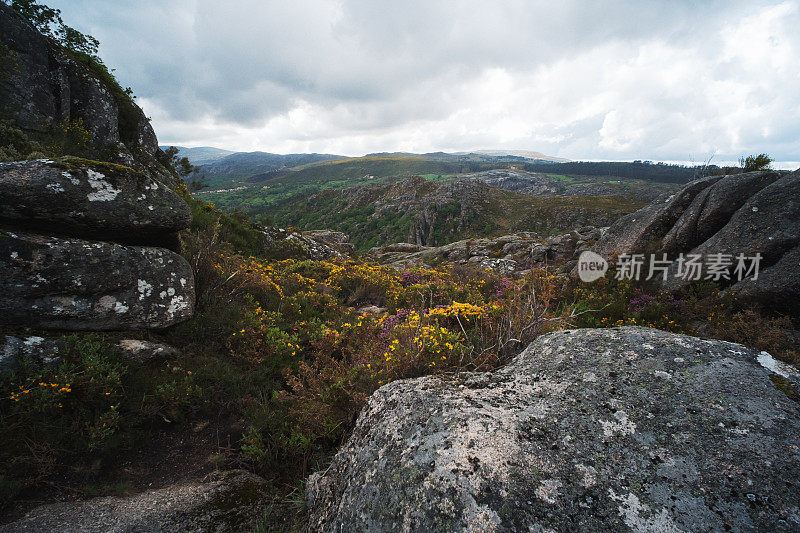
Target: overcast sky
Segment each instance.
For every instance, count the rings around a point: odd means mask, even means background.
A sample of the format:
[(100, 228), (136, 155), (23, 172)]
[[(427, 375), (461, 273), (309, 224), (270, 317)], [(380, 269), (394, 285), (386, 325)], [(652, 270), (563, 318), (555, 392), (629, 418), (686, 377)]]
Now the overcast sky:
[(65, 22), (100, 39), (100, 55), (125, 87), (131, 86), (152, 122), (161, 143), (276, 152), (324, 152), (351, 155), (380, 151), (456, 151), (484, 148), (524, 149), (574, 159), (702, 161), (714, 155), (714, 162), (733, 160), (744, 154), (767, 152), (782, 161), (800, 162), (800, 0), (771, 1), (523, 0), (448, 1), (304, 0), (261, 1), (153, 0), (50, 0), (45, 3), (61, 9)]

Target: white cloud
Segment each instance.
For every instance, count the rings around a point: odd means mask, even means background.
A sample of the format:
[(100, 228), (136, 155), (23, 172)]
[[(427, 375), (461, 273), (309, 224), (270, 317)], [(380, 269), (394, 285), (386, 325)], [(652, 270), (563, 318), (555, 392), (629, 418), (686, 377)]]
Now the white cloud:
[(132, 85), (162, 142), (187, 145), (213, 145), (231, 149), (356, 154), (374, 151), (458, 150), (490, 147), (528, 149), (576, 159), (617, 159), (704, 160), (713, 152), (718, 160), (734, 160), (744, 153), (767, 152), (783, 160), (800, 160), (800, 75), (796, 65), (800, 52), (800, 5), (797, 1), (624, 1), (598, 2), (571, 0), (541, 4), (517, 0), (445, 2), (441, 1), (303, 0), (284, 2), (187, 0), (171, 1), (54, 0), (51, 4), (62, 9), (66, 21), (101, 39), (101, 54), (125, 85)]

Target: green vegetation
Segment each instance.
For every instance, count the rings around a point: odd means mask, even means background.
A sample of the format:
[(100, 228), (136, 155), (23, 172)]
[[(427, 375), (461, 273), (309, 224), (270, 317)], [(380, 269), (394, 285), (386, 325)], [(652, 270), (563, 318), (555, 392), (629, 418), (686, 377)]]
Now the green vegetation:
[(16, 126), (13, 120), (0, 120), (0, 161), (10, 161), (42, 158), (46, 157), (45, 150), (39, 143), (29, 138), (29, 136)]
[(577, 179), (573, 176), (569, 176), (562, 174), (546, 174), (551, 178), (560, 181), (570, 183), (575, 181)]
[(740, 165), (744, 172), (758, 171), (763, 170), (769, 170), (773, 161), (771, 157), (764, 153), (757, 155), (751, 155), (740, 159)]
[[(430, 245), (442, 245), (467, 238), (493, 236), (522, 231), (537, 232), (545, 236), (590, 224), (609, 223), (621, 215), (638, 209), (642, 204), (636, 201), (612, 196), (586, 197), (532, 196), (481, 185), (476, 198), (465, 197), (457, 191), (442, 190), (434, 181), (422, 183), (409, 180), (404, 182), (344, 191), (329, 190), (310, 196), (294, 198), (275, 206), (270, 212), (277, 225), (297, 227), (301, 229), (333, 229), (347, 233), (357, 250), (365, 251), (373, 246), (407, 241), (414, 231), (419, 230)], [(405, 198), (411, 194), (417, 199), (410, 204)], [(376, 202), (387, 207), (376, 210)], [(424, 218), (427, 207), (435, 205)]]
[[(797, 364), (799, 355), (784, 333), (789, 321), (759, 316), (706, 282), (681, 295), (670, 295), (643, 284), (604, 279), (589, 285), (543, 270), (534, 270), (522, 280), (467, 266), (445, 265), (401, 271), (356, 261), (319, 261), (271, 258), (260, 253), (259, 235), (242, 213), (229, 215), (195, 199), (193, 227), (182, 234), (184, 254), (195, 271), (198, 305), (194, 318), (149, 338), (179, 347), (182, 354), (173, 360), (141, 363), (123, 359), (114, 345), (116, 335), (96, 334), (65, 336), (67, 349), (53, 365), (24, 365), (0, 378), (5, 395), (0, 400), (0, 431), (6, 436), (0, 446), (0, 487), (7, 511), (12, 502), (68, 494), (94, 495), (142, 490), (161, 474), (156, 458), (178, 452), (201, 473), (218, 468), (244, 467), (271, 479), (275, 490), (261, 526), (266, 529), (297, 525), (303, 514), (290, 496), (307, 473), (324, 466), (351, 429), (361, 407), (376, 388), (397, 379), (470, 370), (489, 370), (507, 361), (537, 335), (567, 327), (649, 326), (675, 332), (702, 334), (745, 343)], [(371, 304), (385, 309), (375, 315), (358, 309)]]

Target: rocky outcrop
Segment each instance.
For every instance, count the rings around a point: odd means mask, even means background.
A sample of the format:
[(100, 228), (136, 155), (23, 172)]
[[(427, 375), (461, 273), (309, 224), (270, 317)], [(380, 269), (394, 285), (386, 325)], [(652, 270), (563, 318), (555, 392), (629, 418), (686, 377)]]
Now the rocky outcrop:
[(303, 232), (303, 235), (310, 238), (315, 241), (327, 245), (340, 252), (351, 256), (354, 253), (355, 249), (354, 245), (349, 242), (350, 239), (348, 235), (342, 232), (325, 229), (326, 230), (307, 230)]
[(351, 254), (353, 250), (352, 246), (347, 242), (348, 236), (341, 232), (325, 231), (300, 232), (282, 228), (260, 226), (256, 225), (255, 227), (264, 235), (261, 242), (261, 252), (263, 256), (273, 259), (282, 260), (290, 258), (320, 260), (339, 258), (343, 258)]
[[(734, 293), (781, 312), (800, 314), (800, 278), (796, 259), (800, 245), (800, 170), (793, 173), (764, 171), (715, 177), (695, 181), (673, 196), (662, 199), (616, 222), (593, 249), (608, 259), (614, 254), (649, 253), (668, 253), (668, 259), (675, 260), (681, 254), (697, 254), (705, 259), (714, 254), (743, 255), (750, 257), (761, 254), (759, 278), (740, 280), (732, 275), (730, 280), (721, 279)], [(674, 262), (664, 285), (673, 290), (685, 287), (690, 281), (676, 275), (678, 264)]]
[(162, 184), (127, 167), (72, 158), (51, 161), (47, 160), (0, 163), (0, 223), (64, 234), (97, 238), (146, 241), (148, 237), (174, 232), (189, 226), (191, 222), (191, 213), (187, 204), (173, 191)]
[(556, 331), (535, 341), (507, 367), (493, 373), (450, 377), (428, 377), (394, 382), (377, 390), (363, 409), (353, 433), (328, 468), (308, 479), (309, 531), (669, 531), (797, 531), (800, 527), (800, 407), (772, 382), (770, 371), (786, 371), (768, 355), (726, 342), (705, 340), (643, 328)]
[(185, 259), (171, 251), (159, 248), (120, 245), (113, 243), (60, 238), (5, 230), (0, 230), (0, 313), (4, 325), (76, 330), (97, 330), (163, 328), (184, 320), (192, 315), (194, 306), (194, 286), (192, 270)]
[(720, 177), (710, 177), (692, 182), (676, 194), (661, 197), (650, 204), (635, 212), (622, 217), (610, 226), (609, 230), (592, 250), (604, 256), (609, 256), (615, 253), (631, 253), (645, 251), (667, 234), (691, 203), (697, 194), (721, 179)]
[(566, 234), (543, 238), (533, 233), (517, 233), (494, 238), (472, 239), (465, 240), (438, 247), (428, 247), (406, 243), (397, 243), (382, 247), (375, 247), (369, 251), (369, 255), (378, 263), (391, 265), (398, 268), (405, 268), (411, 266), (433, 265), (446, 262), (463, 264), (474, 263), (485, 269), (496, 270), (504, 274), (523, 273), (532, 267), (561, 266), (570, 262), (602, 236), (604, 229), (586, 226)]
[(173, 188), (180, 185), (180, 180), (162, 165), (163, 155), (158, 146), (156, 136), (145, 114), (110, 76), (103, 65), (91, 62), (79, 62), (78, 57), (41, 34), (12, 8), (0, 2), (0, 118), (9, 118), (32, 137), (47, 142), (60, 136), (66, 129), (75, 127), (88, 134), (88, 148), (93, 157), (132, 167), (148, 176)]
[(155, 490), (128, 497), (105, 497), (76, 502), (59, 503), (36, 508), (18, 521), (0, 526), (0, 532), (7, 533), (57, 531), (67, 533), (79, 533), (136, 532), (141, 533), (180, 532), (219, 532), (252, 531), (261, 511), (263, 499), (267, 496), (269, 488), (263, 479), (247, 472), (238, 470), (211, 474), (201, 482)]
[(179, 247), (177, 232), (191, 225), (191, 210), (179, 194), (186, 188), (175, 172), (168, 170), (147, 117), (98, 59), (72, 52), (40, 32), (12, 8), (0, 2), (0, 117), (5, 131), (13, 131), (11, 145), (0, 147), (3, 158), (31, 158), (44, 146), (49, 153), (82, 155), (96, 160), (68, 157), (0, 163), (0, 327), (72, 330), (163, 328), (189, 318), (194, 310), (194, 279), (188, 263), (174, 251)]
[[(679, 188), (678, 184), (629, 179), (608, 180), (608, 177), (567, 176), (537, 172), (532, 172), (511, 168), (513, 169), (496, 169), (464, 174), (463, 179), (477, 180), (493, 187), (538, 196), (620, 196), (644, 202), (652, 201), (665, 192)], [(563, 172), (555, 167), (554, 172)]]

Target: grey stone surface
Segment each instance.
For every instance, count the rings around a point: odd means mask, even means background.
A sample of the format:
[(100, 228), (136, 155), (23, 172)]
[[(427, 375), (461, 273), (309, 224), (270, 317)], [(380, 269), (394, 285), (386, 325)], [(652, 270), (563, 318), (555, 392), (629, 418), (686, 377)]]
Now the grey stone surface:
[(94, 330), (163, 328), (189, 318), (194, 309), (194, 280), (190, 265), (180, 256), (165, 249), (123, 245), (77, 239), (66, 239), (0, 230), (0, 325), (77, 330)]
[(123, 339), (116, 344), (122, 351), (123, 357), (141, 362), (147, 362), (155, 360), (160, 360), (175, 357), (180, 353), (177, 348), (165, 344), (135, 339)]
[(620, 329), (578, 330), (552, 333), (535, 341), (507, 367), (493, 373), (451, 377), (429, 377), (393, 382), (375, 392), (361, 414), (352, 435), (327, 469), (311, 476), (306, 487), (310, 513), (309, 531), (638, 531), (642, 532), (713, 531), (799, 531), (800, 523), (800, 406), (770, 381), (770, 356), (731, 343), (705, 340), (643, 328), (629, 327)]
[(701, 244), (725, 226), (734, 214), (746, 202), (765, 187), (782, 178), (781, 173), (769, 171), (729, 175), (724, 177), (712, 185), (700, 191), (663, 239), (662, 249), (668, 253), (691, 249)]
[[(749, 278), (738, 282), (731, 268), (731, 281), (725, 281), (733, 292), (770, 309), (800, 316), (800, 259), (797, 254), (800, 243), (800, 171), (779, 177), (757, 191), (737, 208), (720, 228), (698, 245), (691, 249), (680, 248), (674, 251), (700, 255), (706, 258), (712, 254), (723, 254), (753, 256), (757, 253), (762, 256), (758, 279)], [(675, 264), (664, 286), (673, 290), (686, 286), (688, 282), (676, 276)]]
[(40, 532), (91, 533), (122, 533), (225, 532), (252, 531), (267, 492), (267, 486), (263, 479), (243, 471), (227, 471), (213, 474), (201, 482), (155, 490), (128, 497), (103, 497), (84, 501), (52, 504), (36, 508), (20, 520), (0, 526), (0, 533)]
[(0, 340), (0, 372), (13, 369), (22, 362), (33, 362), (43, 364), (57, 363), (65, 349), (63, 339), (45, 338), (38, 336), (13, 336), (7, 335)]
[(191, 213), (187, 204), (172, 190), (150, 178), (125, 167), (66, 158), (62, 160), (0, 163), (0, 222), (53, 231), (64, 234), (90, 235), (94, 238), (105, 236), (125, 239), (134, 235), (139, 237), (182, 230), (191, 224)]
[(640, 210), (622, 217), (612, 224), (608, 230), (592, 249), (607, 258), (616, 253), (634, 253), (643, 252), (651, 248), (653, 244), (663, 238), (680, 218), (698, 194), (721, 179), (715, 176), (694, 181), (675, 194), (662, 196)]
[[(790, 172), (756, 172), (709, 178), (691, 183), (671, 198), (665, 198), (621, 219), (611, 227), (592, 249), (609, 260), (614, 253), (668, 253), (668, 259), (675, 261), (682, 254), (701, 255), (705, 264), (713, 253), (734, 256), (729, 279), (718, 280), (728, 289), (770, 310), (800, 316), (800, 262), (797, 257), (797, 248), (800, 244), (800, 171)], [(735, 274), (736, 256), (740, 254), (751, 257), (758, 253), (762, 256), (758, 279), (739, 280)], [(674, 263), (663, 285), (666, 289), (677, 290), (685, 287), (692, 281), (676, 276), (678, 264)]]

